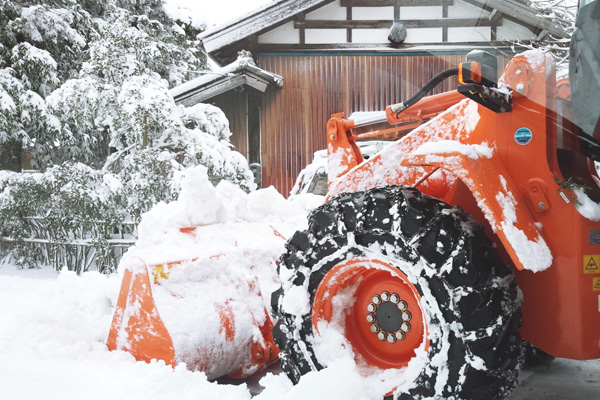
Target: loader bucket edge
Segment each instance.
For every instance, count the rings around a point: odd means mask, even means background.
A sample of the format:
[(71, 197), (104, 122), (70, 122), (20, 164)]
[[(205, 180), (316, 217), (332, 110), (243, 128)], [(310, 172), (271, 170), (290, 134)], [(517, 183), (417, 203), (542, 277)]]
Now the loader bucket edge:
[(160, 317), (151, 292), (151, 284), (146, 265), (142, 260), (129, 260), (125, 267), (120, 291), (107, 342), (108, 350), (122, 350), (131, 353), (136, 360), (149, 362), (153, 359), (162, 360), (168, 365), (175, 366), (175, 352), (172, 339)]

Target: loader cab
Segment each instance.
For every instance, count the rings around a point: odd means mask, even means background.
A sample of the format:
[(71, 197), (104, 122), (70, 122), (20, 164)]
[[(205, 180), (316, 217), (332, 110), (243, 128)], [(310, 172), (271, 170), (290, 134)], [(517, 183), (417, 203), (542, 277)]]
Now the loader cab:
[(600, 184), (596, 165), (600, 160), (600, 127), (598, 123), (600, 116), (600, 103), (599, 99), (600, 83), (600, 0), (580, 0), (574, 31), (571, 39), (569, 63), (568, 95), (561, 94), (560, 80), (558, 85), (557, 118), (557, 159), (563, 176), (575, 184), (589, 189), (588, 195), (595, 201), (600, 201)]
[(580, 0), (574, 32), (571, 40), (569, 70), (569, 75), (574, 122), (588, 135), (593, 135), (595, 127), (600, 116), (600, 101), (598, 101), (598, 93), (600, 93), (600, 0)]

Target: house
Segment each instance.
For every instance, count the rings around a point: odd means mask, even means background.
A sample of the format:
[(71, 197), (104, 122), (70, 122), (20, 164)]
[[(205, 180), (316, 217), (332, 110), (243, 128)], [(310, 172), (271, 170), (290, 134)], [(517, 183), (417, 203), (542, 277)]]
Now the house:
[[(330, 114), (338, 112), (377, 111), (408, 98), (436, 74), (463, 61), (466, 54), (473, 49), (484, 49), (496, 55), (501, 69), (515, 52), (515, 43), (530, 45), (551, 37), (568, 37), (567, 33), (553, 21), (538, 14), (523, 1), (517, 0), (278, 0), (225, 25), (205, 31), (200, 37), (204, 48), (211, 58), (224, 67), (211, 77), (203, 77), (172, 90), (175, 100), (185, 104), (201, 101), (211, 103), (221, 108), (230, 120), (233, 145), (252, 162), (262, 166), (262, 187), (273, 185), (284, 195), (288, 194), (298, 173), (311, 161), (314, 152), (326, 147), (325, 127)], [(437, 88), (436, 92), (453, 89), (457, 82), (451, 79)]]

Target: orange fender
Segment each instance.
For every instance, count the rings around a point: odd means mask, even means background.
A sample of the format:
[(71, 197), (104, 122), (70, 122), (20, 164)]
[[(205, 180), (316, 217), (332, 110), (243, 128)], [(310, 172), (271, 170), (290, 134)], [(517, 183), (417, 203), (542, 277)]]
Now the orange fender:
[[(555, 158), (545, 150), (553, 145), (548, 138), (551, 132), (546, 117), (555, 107), (550, 98), (555, 93), (554, 66), (541, 52), (539, 56), (517, 56), (508, 65), (502, 80), (516, 89), (513, 112), (497, 114), (471, 100), (465, 99), (430, 121), (420, 126), (383, 150), (379, 154), (364, 162), (352, 156), (352, 145), (341, 133), (345, 126), (343, 120), (337, 123), (336, 147), (329, 141), (329, 161), (335, 172), (330, 176), (328, 196), (367, 189), (379, 185), (404, 185), (418, 188), (425, 193), (451, 204), (463, 205), (465, 197), (455, 196), (459, 179), (468, 187), (485, 218), (502, 243), (517, 268), (538, 271), (546, 270), (552, 263), (552, 253), (535, 223), (530, 202), (540, 195), (545, 184), (554, 184), (554, 177), (558, 176)], [(531, 146), (520, 145), (513, 136), (522, 127), (527, 127), (527, 132), (533, 132)], [(525, 196), (523, 188), (532, 184), (529, 180), (534, 178), (542, 182), (536, 195)], [(524, 173), (518, 169), (526, 166), (528, 171)], [(330, 122), (341, 118), (335, 114)], [(525, 180), (515, 183), (516, 176)], [(537, 165), (532, 165), (531, 160), (536, 160)]]

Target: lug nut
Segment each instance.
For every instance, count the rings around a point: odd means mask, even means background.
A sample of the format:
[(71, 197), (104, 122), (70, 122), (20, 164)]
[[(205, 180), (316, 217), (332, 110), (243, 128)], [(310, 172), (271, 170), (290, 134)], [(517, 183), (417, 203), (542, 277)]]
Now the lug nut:
[(397, 305), (399, 309), (403, 311), (407, 309), (408, 307), (407, 301), (401, 300)]
[[(411, 326), (409, 322), (412, 318), (412, 313), (408, 311), (408, 304), (405, 300), (401, 300), (400, 296), (397, 292), (391, 294), (387, 291), (383, 291), (382, 293), (373, 295), (372, 302), (367, 305), (367, 310), (370, 312), (366, 315), (366, 319), (370, 326), (371, 333), (377, 334), (377, 338), (382, 341), (386, 341), (392, 344), (396, 343), (398, 340), (403, 341), (406, 337), (406, 333), (411, 330)], [(380, 327), (377, 323), (377, 315), (376, 313), (380, 305), (386, 302), (390, 302), (395, 305), (401, 312), (402, 323), (399, 329), (395, 332), (388, 332)]]

